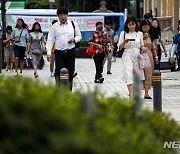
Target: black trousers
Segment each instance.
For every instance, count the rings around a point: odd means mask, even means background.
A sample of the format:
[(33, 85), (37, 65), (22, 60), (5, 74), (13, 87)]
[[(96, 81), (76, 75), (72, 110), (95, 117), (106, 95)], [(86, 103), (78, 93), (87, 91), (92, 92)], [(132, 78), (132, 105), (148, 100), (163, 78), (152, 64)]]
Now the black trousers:
[(178, 70), (180, 70), (180, 52), (179, 52), (175, 55), (177, 56), (178, 66)]
[(93, 57), (96, 69), (96, 72), (95, 79), (100, 79), (102, 77), (103, 67), (103, 63), (105, 56), (105, 54), (103, 53), (98, 53), (100, 54), (95, 54), (94, 57)]
[(67, 50), (67, 52), (62, 51), (58, 50), (55, 50), (54, 55), (55, 53), (55, 74), (56, 84), (59, 85), (60, 85), (60, 70), (63, 68), (67, 68), (69, 72), (69, 78), (70, 90), (72, 90), (73, 78), (73, 76), (75, 68), (75, 49), (73, 48), (74, 49)]
[(162, 52), (160, 45), (158, 43), (157, 48), (157, 54), (159, 62), (158, 64), (154, 63), (155, 65), (153, 66), (155, 66), (154, 70), (160, 70), (160, 65)]

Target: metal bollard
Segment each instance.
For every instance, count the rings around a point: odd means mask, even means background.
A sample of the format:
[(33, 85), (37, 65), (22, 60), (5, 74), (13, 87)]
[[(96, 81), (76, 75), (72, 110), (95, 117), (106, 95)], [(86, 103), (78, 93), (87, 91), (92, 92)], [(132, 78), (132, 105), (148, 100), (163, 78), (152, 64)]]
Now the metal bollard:
[(154, 110), (162, 112), (162, 89), (161, 76), (161, 72), (159, 70), (155, 70), (153, 74), (153, 106)]
[(80, 110), (82, 112), (86, 112), (88, 113), (88, 117), (89, 131), (93, 131), (94, 129), (96, 118), (96, 106), (97, 108), (96, 103), (97, 105), (96, 101), (96, 97), (94, 95), (87, 93), (89, 94), (83, 94), (81, 99)]
[(133, 84), (133, 100), (135, 108), (135, 111), (138, 116), (143, 116), (143, 105), (141, 97), (141, 91), (142, 87), (141, 89), (142, 84), (139, 76), (135, 70), (133, 73), (134, 86)]
[(63, 84), (61, 85), (68, 86), (69, 84), (69, 74), (68, 69), (64, 68), (63, 67), (60, 71), (60, 85)]

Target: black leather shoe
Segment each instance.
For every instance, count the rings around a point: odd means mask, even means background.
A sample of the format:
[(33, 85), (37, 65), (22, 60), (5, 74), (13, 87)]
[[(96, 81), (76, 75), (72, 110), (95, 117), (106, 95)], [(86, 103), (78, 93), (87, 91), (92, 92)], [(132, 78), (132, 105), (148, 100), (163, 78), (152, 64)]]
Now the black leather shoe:
[(109, 70), (107, 73), (108, 74), (112, 74)]
[(95, 79), (95, 81), (93, 82), (97, 83), (101, 83), (100, 79)]
[(74, 79), (77, 75), (77, 73), (74, 73), (73, 76)]
[(101, 78), (99, 79), (95, 79), (95, 81), (93, 82), (98, 83), (103, 83), (104, 79), (105, 78)]

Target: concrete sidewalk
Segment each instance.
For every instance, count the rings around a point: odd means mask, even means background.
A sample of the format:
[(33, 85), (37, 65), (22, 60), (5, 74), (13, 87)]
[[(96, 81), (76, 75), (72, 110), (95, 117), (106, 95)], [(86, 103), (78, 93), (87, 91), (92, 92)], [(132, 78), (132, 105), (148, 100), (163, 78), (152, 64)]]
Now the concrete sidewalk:
[[(76, 59), (76, 72), (79, 74), (74, 78), (74, 82), (73, 91), (74, 91), (78, 90), (82, 92), (86, 92), (89, 90), (94, 90), (96, 86), (99, 90), (99, 91), (103, 93), (105, 97), (110, 97), (115, 95), (116, 94), (120, 95), (122, 97), (128, 98), (128, 91), (126, 85), (122, 80), (123, 71), (122, 60), (118, 58), (117, 61), (112, 63), (112, 75), (108, 75), (106, 74), (107, 70), (107, 66), (105, 64), (103, 75), (105, 79), (104, 83), (102, 84), (95, 84), (94, 82), (95, 68), (94, 64), (93, 59)], [(179, 123), (180, 121), (180, 72), (170, 72), (170, 70), (165, 70), (163, 71), (162, 72), (162, 84), (163, 106), (163, 112), (166, 112), (171, 113), (173, 118)], [(54, 78), (50, 77), (49, 64), (46, 60), (43, 70), (39, 71), (39, 80), (46, 84), (50, 82), (55, 83)], [(26, 69), (23, 74), (23, 76), (28, 77), (32, 77), (33, 79), (33, 70), (31, 69)], [(144, 100), (144, 107), (146, 107), (152, 109), (153, 107), (153, 100)], [(3, 75), (10, 76), (12, 76), (16, 73), (6, 72), (3, 69)], [(152, 92), (152, 88), (149, 96), (153, 96)], [(143, 90), (141, 93), (143, 99)]]

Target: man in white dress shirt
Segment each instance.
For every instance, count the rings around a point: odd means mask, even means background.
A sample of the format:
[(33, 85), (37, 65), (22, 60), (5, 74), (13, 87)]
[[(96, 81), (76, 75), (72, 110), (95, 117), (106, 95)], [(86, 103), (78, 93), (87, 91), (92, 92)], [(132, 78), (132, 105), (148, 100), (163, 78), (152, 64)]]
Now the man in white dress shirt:
[[(52, 57), (51, 52), (53, 46), (55, 43), (55, 53), (54, 51), (55, 57), (55, 75), (56, 83), (59, 84), (60, 82), (60, 72), (61, 68), (67, 68), (69, 72), (69, 76), (70, 88), (72, 91), (73, 76), (75, 68), (75, 43), (80, 42), (81, 38), (82, 39), (80, 31), (78, 26), (76, 22), (73, 22), (67, 19), (68, 17), (68, 12), (67, 8), (62, 7), (57, 10), (57, 15), (59, 19), (59, 21), (53, 25), (49, 32), (46, 46), (47, 50), (47, 60), (50, 61)], [(73, 26), (74, 23), (74, 28)]]

